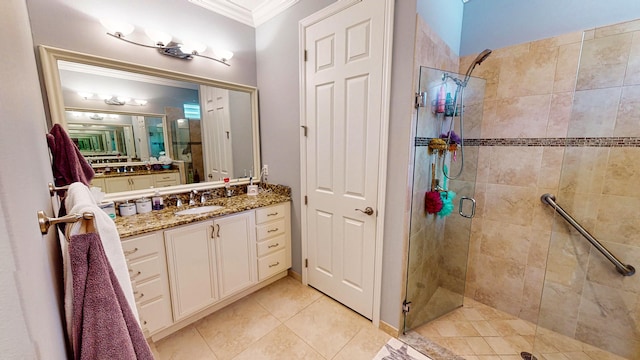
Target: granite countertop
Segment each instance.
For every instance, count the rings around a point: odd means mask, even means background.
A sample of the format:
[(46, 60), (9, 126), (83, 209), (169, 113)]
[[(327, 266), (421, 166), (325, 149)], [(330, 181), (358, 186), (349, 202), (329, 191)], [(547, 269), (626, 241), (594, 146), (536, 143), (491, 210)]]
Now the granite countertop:
[[(249, 196), (245, 194), (234, 196), (227, 198), (215, 198), (208, 201), (204, 204), (200, 204), (191, 206), (184, 205), (180, 207), (173, 206), (169, 206), (162, 210), (152, 211), (148, 213), (122, 217), (118, 216), (115, 220), (116, 227), (121, 238), (133, 236), (173, 227), (180, 225), (211, 219), (221, 216), (290, 201), (290, 196), (275, 192), (262, 192), (258, 195), (254, 196)], [(214, 211), (201, 214), (189, 215), (175, 215), (175, 212), (185, 209), (208, 205), (215, 205), (224, 206), (224, 208)]]
[(162, 174), (171, 173), (178, 173), (180, 170), (172, 169), (164, 169), (162, 170), (138, 170), (131, 172), (132, 171), (124, 172), (120, 172), (112, 171), (109, 173), (101, 173), (95, 172), (95, 178), (104, 178), (121, 177), (125, 176), (148, 175)]

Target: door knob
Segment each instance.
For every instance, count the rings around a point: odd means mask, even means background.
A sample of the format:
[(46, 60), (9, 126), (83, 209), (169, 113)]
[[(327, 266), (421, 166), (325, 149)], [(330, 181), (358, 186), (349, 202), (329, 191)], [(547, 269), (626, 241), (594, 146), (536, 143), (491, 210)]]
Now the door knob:
[(374, 211), (371, 207), (366, 207), (364, 210), (360, 209), (356, 209), (354, 210), (359, 211), (366, 214), (367, 215), (371, 215), (375, 212)]

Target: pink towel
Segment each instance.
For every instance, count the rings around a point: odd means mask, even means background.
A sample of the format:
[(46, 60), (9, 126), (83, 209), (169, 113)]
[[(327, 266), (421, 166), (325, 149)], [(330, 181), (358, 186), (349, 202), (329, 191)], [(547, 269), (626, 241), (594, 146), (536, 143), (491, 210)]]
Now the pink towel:
[(99, 235), (95, 233), (86, 233), (71, 236), (69, 247), (73, 284), (72, 344), (74, 359), (92, 360), (97, 359), (153, 359), (153, 355), (133, 314), (105, 254)]
[(82, 155), (77, 147), (70, 138), (64, 129), (59, 124), (55, 124), (47, 135), (47, 141), (53, 157), (52, 168), (56, 186), (62, 186), (69, 185), (74, 182), (81, 182), (88, 187), (95, 174), (91, 166)]

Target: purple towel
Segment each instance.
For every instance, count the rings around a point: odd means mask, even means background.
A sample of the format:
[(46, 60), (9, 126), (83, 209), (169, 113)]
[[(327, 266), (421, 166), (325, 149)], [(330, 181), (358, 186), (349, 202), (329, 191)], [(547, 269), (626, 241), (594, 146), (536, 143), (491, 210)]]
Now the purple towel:
[(153, 356), (135, 317), (129, 307), (122, 290), (105, 254), (100, 237), (97, 233), (85, 233), (71, 236), (69, 247), (73, 284), (72, 326), (71, 335), (74, 359), (84, 359), (88, 360), (99, 359), (153, 359)]
[(52, 168), (56, 186), (64, 186), (69, 185), (74, 182), (81, 182), (88, 187), (95, 174), (91, 166), (82, 155), (77, 147), (70, 138), (65, 130), (59, 124), (55, 124), (46, 136), (47, 140), (53, 159), (52, 164)]

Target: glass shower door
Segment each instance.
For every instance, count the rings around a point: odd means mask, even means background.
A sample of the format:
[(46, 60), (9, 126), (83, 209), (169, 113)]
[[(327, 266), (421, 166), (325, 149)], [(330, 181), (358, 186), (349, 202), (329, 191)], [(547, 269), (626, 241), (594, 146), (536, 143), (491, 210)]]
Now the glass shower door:
[[(410, 233), (405, 306), (404, 332), (439, 317), (463, 305), (471, 225), (471, 218), (475, 210), (474, 192), (477, 167), (478, 147), (473, 141), (480, 137), (485, 80), (472, 77), (463, 92), (457, 97), (455, 79), (460, 79), (464, 76), (426, 67), (420, 67), (418, 98), (421, 106), (417, 108), (415, 127), (414, 163)], [(461, 129), (460, 124), (461, 114), (464, 122)], [(441, 208), (437, 196), (443, 204)], [(446, 136), (452, 130), (451, 136)], [(458, 136), (463, 138), (456, 141)]]

